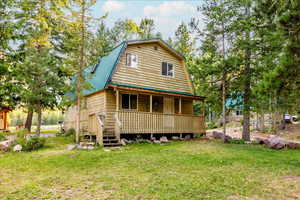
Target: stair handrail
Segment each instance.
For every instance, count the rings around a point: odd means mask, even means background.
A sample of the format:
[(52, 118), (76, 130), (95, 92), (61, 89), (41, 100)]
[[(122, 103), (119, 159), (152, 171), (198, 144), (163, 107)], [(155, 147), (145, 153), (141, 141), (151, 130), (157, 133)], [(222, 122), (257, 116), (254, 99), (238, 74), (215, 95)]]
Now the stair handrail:
[(119, 118), (118, 113), (117, 111), (115, 114), (115, 134), (117, 139), (120, 140), (120, 135), (121, 131), (122, 123)]
[(99, 135), (97, 137), (97, 142), (99, 145), (103, 145), (103, 134), (104, 126), (105, 114), (101, 113), (98, 113), (96, 116), (98, 122), (100, 126), (99, 129), (100, 129), (99, 131)]

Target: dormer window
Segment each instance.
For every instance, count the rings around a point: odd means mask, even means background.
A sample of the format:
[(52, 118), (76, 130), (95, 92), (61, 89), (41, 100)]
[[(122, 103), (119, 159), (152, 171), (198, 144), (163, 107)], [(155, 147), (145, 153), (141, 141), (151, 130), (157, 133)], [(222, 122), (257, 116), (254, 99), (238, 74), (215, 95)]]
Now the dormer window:
[(174, 77), (174, 71), (173, 64), (165, 62), (162, 62), (162, 69), (161, 71), (163, 76)]
[(138, 64), (138, 56), (135, 54), (130, 53), (126, 53), (126, 66), (129, 67), (137, 68)]

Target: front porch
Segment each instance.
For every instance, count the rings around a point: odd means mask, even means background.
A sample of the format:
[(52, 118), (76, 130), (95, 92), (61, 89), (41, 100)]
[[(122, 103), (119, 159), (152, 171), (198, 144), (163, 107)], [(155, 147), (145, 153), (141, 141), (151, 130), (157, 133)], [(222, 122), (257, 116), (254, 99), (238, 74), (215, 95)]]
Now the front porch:
[(122, 110), (115, 113), (115, 117), (120, 122), (119, 133), (122, 134), (153, 134), (188, 133), (201, 133), (205, 132), (204, 115), (198, 116), (191, 115), (185, 114), (171, 114), (147, 112), (131, 111)]

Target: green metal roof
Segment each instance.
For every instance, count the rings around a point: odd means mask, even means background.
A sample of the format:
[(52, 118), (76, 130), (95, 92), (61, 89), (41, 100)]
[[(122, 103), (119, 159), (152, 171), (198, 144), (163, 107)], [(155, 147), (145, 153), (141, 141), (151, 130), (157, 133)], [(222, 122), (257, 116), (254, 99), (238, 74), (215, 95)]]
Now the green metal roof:
[(102, 57), (98, 64), (95, 66), (87, 68), (85, 72), (86, 81), (92, 86), (92, 89), (86, 90), (84, 90), (83, 95), (85, 96), (93, 93), (97, 91), (105, 89), (106, 85), (109, 81), (113, 72), (113, 71), (119, 60), (122, 53), (126, 46), (126, 42), (122, 42), (121, 44), (116, 47), (106, 56)]

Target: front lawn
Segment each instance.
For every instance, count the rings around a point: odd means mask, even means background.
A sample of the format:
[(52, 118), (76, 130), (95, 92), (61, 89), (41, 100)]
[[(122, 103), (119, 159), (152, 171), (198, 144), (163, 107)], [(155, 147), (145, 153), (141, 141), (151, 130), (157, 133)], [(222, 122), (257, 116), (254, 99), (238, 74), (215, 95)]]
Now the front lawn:
[(93, 151), (72, 151), (66, 150), (65, 145), (72, 141), (58, 136), (57, 138), (48, 138), (48, 145), (39, 151), (28, 153), (10, 153), (0, 154), (0, 199), (108, 199), (112, 200), (126, 199), (130, 200), (137, 199), (163, 199), (176, 200), (225, 199), (300, 199), (300, 150), (283, 150), (279, 151), (268, 149), (258, 145), (237, 145), (203, 140), (184, 142), (173, 142), (165, 145), (149, 144), (140, 144), (130, 145), (116, 151), (106, 152), (101, 148)]

